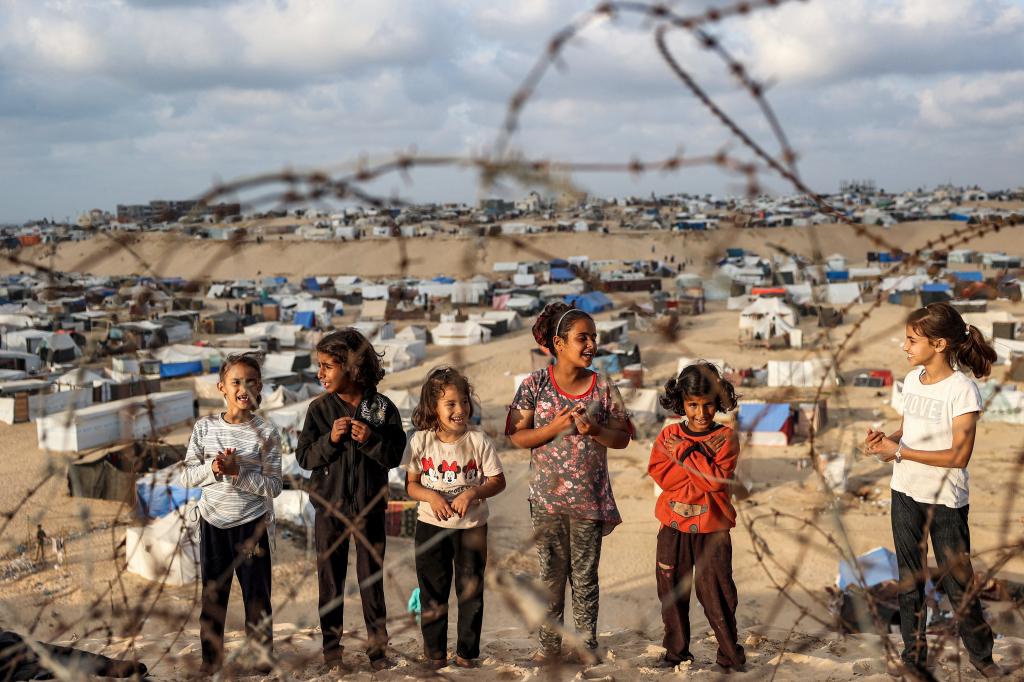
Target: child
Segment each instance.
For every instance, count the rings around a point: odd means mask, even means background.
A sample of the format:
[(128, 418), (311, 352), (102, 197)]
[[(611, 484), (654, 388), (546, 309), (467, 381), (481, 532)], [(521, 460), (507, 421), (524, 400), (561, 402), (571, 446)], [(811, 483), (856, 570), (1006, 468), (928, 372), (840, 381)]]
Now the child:
[(326, 392), (310, 404), (295, 454), (301, 467), (311, 470), (310, 497), (315, 509), (315, 534), (318, 557), (319, 602), (325, 664), (330, 668), (342, 665), (343, 610), (350, 537), (356, 532), (356, 568), (367, 635), (367, 653), (373, 670), (383, 670), (391, 664), (385, 655), (388, 639), (382, 570), (385, 547), (385, 513), (387, 501), (388, 470), (400, 464), (406, 441), (398, 408), (375, 388), (384, 376), (379, 356), (359, 330), (348, 328), (326, 334), (316, 346), (319, 379)]
[[(197, 420), (188, 446), (181, 479), (186, 487), (202, 487), (202, 494), (198, 504), (200, 532), (200, 557), (202, 584), (202, 603), (200, 620), (203, 674), (211, 674), (222, 666), (224, 625), (234, 572), (240, 584), (245, 612), (246, 631), (249, 638), (270, 653), (272, 649), (271, 564), (269, 532), (273, 518), (272, 498), (280, 494), (282, 487), (280, 439), (275, 426), (254, 413), (258, 406), (262, 389), (260, 364), (254, 354), (230, 355), (221, 365), (217, 387), (224, 396), (227, 410)], [(270, 670), (269, 663), (257, 667), (262, 673)]]
[(977, 386), (961, 369), (968, 368), (978, 379), (988, 375), (997, 355), (977, 328), (966, 324), (960, 314), (947, 303), (933, 303), (908, 315), (903, 350), (913, 368), (906, 377), (903, 390), (904, 408), (901, 428), (891, 435), (869, 429), (864, 448), (884, 461), (895, 461), (891, 482), (892, 496), (891, 520), (900, 578), (899, 598), (901, 631), (904, 640), (903, 665), (928, 677), (923, 598), (927, 572), (925, 532), (927, 528), (941, 575), (941, 586), (955, 607), (961, 638), (972, 664), (987, 678), (1003, 674), (992, 658), (993, 632), (985, 621), (974, 585), (970, 559), (968, 464), (971, 459), (982, 402)]
[(447, 666), (448, 604), (453, 574), (458, 604), (458, 638), (454, 665), (466, 668), (476, 667), (483, 616), (483, 585), (487, 554), (487, 523), (489, 511), (486, 499), (500, 493), (506, 485), (501, 463), (489, 438), (481, 431), (467, 425), (473, 414), (472, 389), (467, 379), (451, 366), (432, 370), (423, 385), (419, 402), (412, 419), (417, 431), (410, 441), (403, 463), (407, 473), (407, 492), (412, 499), (419, 501), (416, 531), (416, 569), (423, 608), (421, 622), (425, 651), (430, 667), (436, 670)]
[(657, 539), (656, 562), (656, 581), (664, 625), (665, 664), (673, 666), (694, 658), (690, 651), (689, 597), (692, 583), (718, 644), (716, 663), (727, 670), (742, 670), (745, 663), (745, 651), (739, 644), (735, 614), (738, 597), (732, 574), (732, 551), (730, 529), (735, 526), (736, 512), (730, 500), (731, 484), (739, 450), (738, 440), (733, 430), (712, 420), (717, 412), (726, 412), (736, 407), (735, 389), (711, 363), (701, 362), (686, 366), (679, 375), (665, 384), (661, 405), (670, 412), (684, 416), (684, 421), (665, 427), (653, 445), (648, 470), (651, 477), (662, 490), (655, 507), (655, 514), (661, 524)]
[(571, 586), (576, 630), (586, 650), (571, 652), (571, 660), (596, 661), (597, 642), (596, 631), (599, 598), (598, 569), (602, 538), (622, 521), (611, 491), (606, 450), (626, 448), (632, 434), (618, 390), (590, 367), (597, 349), (596, 326), (590, 314), (559, 302), (546, 305), (533, 326), (534, 340), (556, 358), (556, 364), (534, 372), (522, 382), (510, 408), (505, 432), (517, 447), (531, 449), (531, 475), (529, 499), (542, 578), (550, 592), (547, 623), (540, 629), (540, 649), (535, 658), (542, 663), (561, 655), (561, 634), (567, 578)]

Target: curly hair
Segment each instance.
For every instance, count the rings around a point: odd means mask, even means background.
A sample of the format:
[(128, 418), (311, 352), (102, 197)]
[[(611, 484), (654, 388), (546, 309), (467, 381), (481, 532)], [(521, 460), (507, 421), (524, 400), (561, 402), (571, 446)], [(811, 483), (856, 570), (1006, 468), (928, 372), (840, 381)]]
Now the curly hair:
[(593, 319), (590, 314), (571, 305), (561, 302), (553, 302), (546, 305), (535, 321), (532, 330), (535, 341), (554, 355), (555, 351), (554, 339), (559, 337), (564, 338), (575, 322), (581, 319)]
[(981, 331), (975, 326), (966, 324), (960, 313), (951, 305), (945, 302), (936, 302), (910, 313), (905, 323), (933, 343), (943, 338), (946, 342), (945, 356), (951, 367), (969, 368), (978, 379), (990, 374), (992, 365), (998, 358), (996, 351), (985, 339)]
[(418, 430), (425, 431), (432, 431), (437, 430), (439, 423), (437, 408), (437, 403), (448, 387), (454, 387), (469, 399), (469, 412), (466, 416), (467, 420), (473, 418), (474, 410), (472, 397), (473, 389), (467, 378), (457, 369), (451, 366), (441, 366), (433, 369), (429, 372), (422, 386), (419, 403), (414, 410), (412, 417), (413, 426)]
[(738, 397), (731, 383), (723, 377), (715, 365), (705, 361), (699, 361), (684, 368), (677, 377), (670, 379), (664, 386), (664, 393), (659, 400), (661, 406), (677, 415), (684, 415), (684, 404), (686, 396), (715, 396), (716, 411), (725, 413), (736, 408)]
[(316, 346), (316, 351), (330, 356), (344, 368), (350, 380), (364, 389), (376, 388), (385, 375), (381, 362), (384, 353), (377, 353), (371, 344), (359, 330), (350, 327), (331, 332), (323, 337)]

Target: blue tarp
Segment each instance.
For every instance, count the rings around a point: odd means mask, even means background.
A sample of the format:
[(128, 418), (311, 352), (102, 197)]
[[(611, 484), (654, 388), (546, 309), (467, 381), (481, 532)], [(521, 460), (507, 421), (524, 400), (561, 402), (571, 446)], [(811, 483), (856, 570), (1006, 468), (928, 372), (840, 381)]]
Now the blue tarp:
[(607, 296), (601, 292), (594, 291), (579, 295), (569, 295), (563, 298), (564, 302), (571, 305), (574, 304), (580, 309), (590, 314), (601, 312), (612, 308), (613, 304)]
[(949, 219), (954, 221), (967, 222), (971, 219), (970, 215), (954, 212), (949, 213)]
[(553, 267), (550, 272), (551, 280), (555, 282), (569, 281), (575, 278), (574, 273), (569, 269), (561, 267)]
[(882, 263), (891, 263), (900, 262), (904, 259), (902, 254), (897, 254), (895, 255), (889, 252), (880, 252), (878, 255), (878, 261)]
[(320, 286), (315, 277), (308, 277), (303, 280), (302, 285), (304, 289), (311, 291), (319, 291), (321, 290)]
[(727, 257), (732, 258), (744, 257), (746, 251), (742, 248), (727, 248), (726, 253)]
[(299, 325), (306, 329), (311, 329), (315, 327), (316, 323), (315, 315), (314, 311), (299, 311), (295, 313), (293, 321), (295, 325)]
[(791, 414), (791, 409), (788, 403), (741, 403), (739, 407), (739, 426), (741, 432), (777, 432), (782, 430)]
[(828, 282), (844, 282), (849, 280), (849, 270), (830, 270), (825, 273)]
[(449, 284), (453, 284), (456, 280), (450, 277), (444, 276), (437, 276), (430, 280), (436, 283)]
[(166, 515), (191, 500), (199, 500), (203, 491), (199, 488), (186, 488), (176, 485), (154, 485), (148, 480), (138, 481), (136, 485), (138, 503), (143, 514), (150, 518), (158, 518)]
[[(892, 551), (883, 547), (878, 547), (856, 557), (856, 562), (864, 576), (865, 587), (870, 587), (891, 580), (898, 580), (898, 568), (896, 554)], [(846, 560), (840, 560), (837, 588), (843, 590), (852, 585), (858, 584), (858, 579), (854, 568)]]
[(552, 268), (566, 268), (569, 266), (569, 262), (567, 260), (559, 258), (549, 260), (549, 266)]
[(937, 282), (935, 283), (926, 283), (921, 286), (921, 291), (928, 292), (950, 292), (950, 284), (943, 282)]
[(171, 363), (161, 363), (160, 374), (161, 378), (172, 378), (203, 373), (203, 363), (199, 360), (191, 361)]
[(960, 281), (977, 282), (983, 282), (984, 280), (982, 272), (978, 271), (963, 271), (954, 273), (956, 280)]
[(594, 356), (592, 363), (591, 368), (599, 373), (608, 374), (619, 373), (621, 370), (619, 355), (615, 354)]

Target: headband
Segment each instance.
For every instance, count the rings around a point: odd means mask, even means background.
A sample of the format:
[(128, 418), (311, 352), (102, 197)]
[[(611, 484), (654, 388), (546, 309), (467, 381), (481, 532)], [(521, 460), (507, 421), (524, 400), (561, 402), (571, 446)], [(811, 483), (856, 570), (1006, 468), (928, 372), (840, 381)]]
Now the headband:
[(559, 331), (562, 323), (564, 319), (569, 313), (574, 312), (579, 312), (583, 314), (588, 318), (593, 319), (589, 314), (579, 309), (571, 307), (563, 313), (557, 321), (556, 326), (554, 330), (554, 336), (559, 336)]

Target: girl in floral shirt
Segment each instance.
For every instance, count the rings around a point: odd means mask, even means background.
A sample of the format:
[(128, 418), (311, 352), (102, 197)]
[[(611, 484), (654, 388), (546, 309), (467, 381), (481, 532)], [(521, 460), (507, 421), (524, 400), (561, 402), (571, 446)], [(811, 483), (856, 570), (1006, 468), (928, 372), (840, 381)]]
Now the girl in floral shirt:
[(598, 568), (602, 538), (622, 521), (611, 491), (606, 450), (626, 448), (632, 434), (618, 390), (590, 367), (597, 348), (595, 323), (589, 314), (560, 302), (547, 305), (533, 326), (534, 339), (557, 359), (555, 364), (532, 373), (521, 385), (510, 408), (506, 432), (517, 447), (531, 449), (530, 505), (542, 578), (549, 590), (548, 622), (540, 630), (540, 662), (560, 657), (566, 581), (570, 580), (575, 626), (585, 649), (571, 652), (569, 658), (587, 662), (597, 660), (596, 629), (599, 599)]

